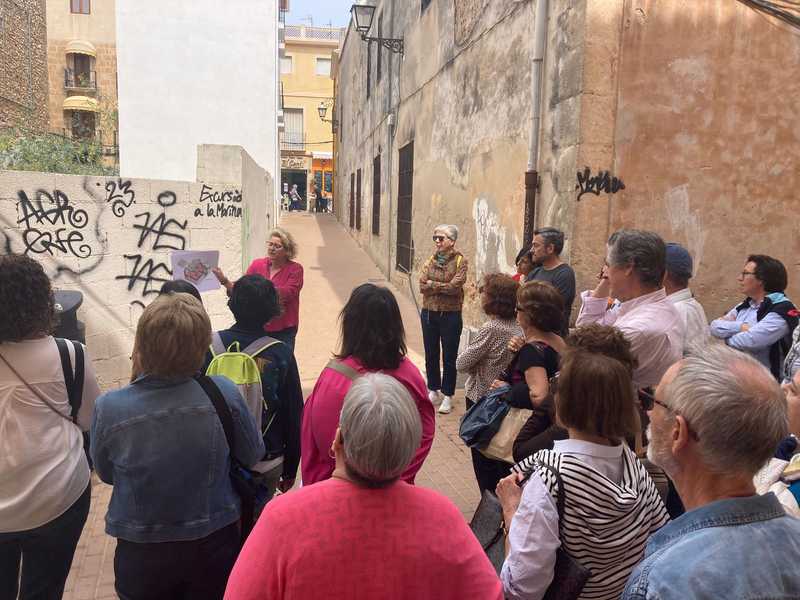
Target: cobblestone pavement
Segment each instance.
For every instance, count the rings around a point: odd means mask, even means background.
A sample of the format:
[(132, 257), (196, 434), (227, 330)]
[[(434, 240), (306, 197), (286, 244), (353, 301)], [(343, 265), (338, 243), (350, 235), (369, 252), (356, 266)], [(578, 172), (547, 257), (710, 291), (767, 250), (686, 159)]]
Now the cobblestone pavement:
[[(296, 237), (299, 247), (298, 260), (305, 268), (305, 282), (301, 297), (301, 323), (297, 343), (296, 353), (305, 395), (309, 394), (319, 373), (327, 362), (336, 346), (338, 335), (337, 316), (354, 286), (367, 281), (391, 287), (371, 260), (357, 245), (331, 215), (312, 215), (305, 212), (286, 215), (282, 224)], [(454, 411), (448, 415), (437, 415), (437, 430), (432, 450), (417, 478), (417, 484), (440, 491), (451, 499), (468, 519), (478, 502), (479, 495), (472, 471), (469, 453), (457, 436), (458, 422), (464, 410), (463, 390), (456, 395)], [(104, 519), (112, 488), (93, 479), (92, 504), (91, 511), (74, 559), (64, 598), (68, 600), (115, 599), (113, 561), (115, 540), (104, 533)], [(395, 289), (405, 323), (410, 358), (423, 370), (423, 350), (419, 320), (414, 303)]]

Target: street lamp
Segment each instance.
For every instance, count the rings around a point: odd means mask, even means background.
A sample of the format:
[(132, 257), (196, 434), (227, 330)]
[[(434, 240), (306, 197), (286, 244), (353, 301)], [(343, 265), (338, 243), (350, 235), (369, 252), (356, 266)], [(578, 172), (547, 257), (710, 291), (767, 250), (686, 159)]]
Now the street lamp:
[(331, 123), (335, 132), (338, 122), (336, 119), (326, 119), (327, 109), (334, 103), (330, 100), (326, 101), (321, 101), (317, 108), (320, 120), (324, 122)]
[(354, 4), (351, 8), (351, 12), (355, 25), (355, 29), (361, 36), (362, 40), (368, 42), (375, 42), (395, 53), (404, 54), (404, 42), (403, 38), (394, 38), (372, 37), (367, 35), (371, 27), (375, 10), (374, 6), (358, 4)]

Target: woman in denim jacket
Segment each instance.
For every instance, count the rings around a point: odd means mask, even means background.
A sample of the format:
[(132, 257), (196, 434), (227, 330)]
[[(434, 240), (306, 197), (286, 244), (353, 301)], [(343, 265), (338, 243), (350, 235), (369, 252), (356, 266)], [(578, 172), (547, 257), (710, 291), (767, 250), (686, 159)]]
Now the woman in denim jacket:
[[(238, 554), (240, 502), (229, 477), (231, 458), (222, 425), (211, 401), (194, 377), (202, 366), (211, 336), (211, 323), (200, 302), (186, 293), (163, 295), (146, 308), (139, 321), (134, 344), (134, 364), (138, 366), (132, 384), (103, 395), (97, 400), (92, 428), (91, 451), (97, 473), (103, 481), (114, 486), (106, 519), (106, 532), (118, 539), (114, 561), (117, 593), (124, 600), (168, 598), (215, 599), (222, 598), (227, 578)], [(222, 377), (213, 377), (232, 412), (236, 457), (245, 465), (254, 465), (265, 453), (262, 438), (234, 383)]]

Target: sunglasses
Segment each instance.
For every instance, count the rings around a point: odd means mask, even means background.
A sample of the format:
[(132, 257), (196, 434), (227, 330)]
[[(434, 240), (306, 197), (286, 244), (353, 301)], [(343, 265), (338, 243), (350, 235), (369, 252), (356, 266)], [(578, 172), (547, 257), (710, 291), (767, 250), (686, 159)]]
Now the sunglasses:
[(445, 240), (446, 239), (445, 236), (434, 235), (432, 239), (433, 239), (434, 242), (441, 242)]

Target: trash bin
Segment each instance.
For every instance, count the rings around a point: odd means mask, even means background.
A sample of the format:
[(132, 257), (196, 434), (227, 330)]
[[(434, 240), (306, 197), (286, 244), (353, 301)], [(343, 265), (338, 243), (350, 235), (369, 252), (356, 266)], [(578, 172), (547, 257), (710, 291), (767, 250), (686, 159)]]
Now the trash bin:
[(77, 312), (83, 301), (83, 295), (80, 291), (63, 290), (65, 291), (54, 291), (55, 303), (55, 310), (58, 321), (53, 336), (72, 340), (85, 344), (85, 324), (77, 319)]

